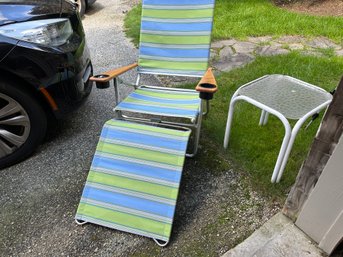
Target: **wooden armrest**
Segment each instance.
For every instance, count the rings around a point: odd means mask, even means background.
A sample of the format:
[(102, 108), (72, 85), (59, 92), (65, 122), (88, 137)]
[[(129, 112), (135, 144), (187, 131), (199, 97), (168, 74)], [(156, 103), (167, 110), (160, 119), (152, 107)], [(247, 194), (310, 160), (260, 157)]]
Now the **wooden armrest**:
[(119, 68), (108, 71), (98, 75), (93, 76), (89, 79), (92, 81), (99, 82), (101, 83), (102, 82), (104, 83), (109, 81), (114, 78), (138, 66), (137, 62), (133, 64), (129, 65)]
[(196, 90), (200, 92), (213, 94), (214, 93), (218, 90), (217, 83), (215, 79), (214, 75), (212, 71), (212, 68), (209, 68), (206, 72), (203, 77), (200, 81), (196, 87)]

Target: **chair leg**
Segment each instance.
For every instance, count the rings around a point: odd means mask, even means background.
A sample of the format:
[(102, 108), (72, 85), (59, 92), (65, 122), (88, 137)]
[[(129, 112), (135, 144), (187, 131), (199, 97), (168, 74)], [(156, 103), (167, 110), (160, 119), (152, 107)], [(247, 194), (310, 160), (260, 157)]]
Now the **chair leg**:
[(120, 104), (119, 103), (119, 97), (118, 82), (116, 78), (113, 80), (113, 82), (115, 93), (115, 97), (116, 105)]
[(202, 103), (200, 109), (199, 114), (196, 125), (194, 127), (193, 133), (195, 133), (193, 145), (193, 153), (187, 154), (186, 153), (186, 157), (192, 158), (193, 157), (197, 154), (200, 138), (201, 131), (202, 117), (202, 110), (203, 112)]
[(116, 119), (121, 119), (119, 120), (124, 119), (125, 121), (125, 117), (123, 116), (121, 111), (115, 111), (114, 113), (116, 114), (114, 115)]

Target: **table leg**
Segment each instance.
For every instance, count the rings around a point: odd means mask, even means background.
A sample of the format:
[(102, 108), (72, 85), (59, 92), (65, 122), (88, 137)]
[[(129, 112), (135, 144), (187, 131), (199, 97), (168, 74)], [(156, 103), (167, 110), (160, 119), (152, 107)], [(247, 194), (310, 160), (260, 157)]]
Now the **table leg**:
[(287, 150), (291, 135), (291, 128), (289, 123), (287, 122), (288, 124), (283, 123), (285, 127), (285, 134), (279, 153), (274, 169), (271, 180), (272, 184), (273, 183), (277, 182), (278, 175), (280, 171), (280, 168), (282, 164)]
[(230, 103), (229, 110), (226, 127), (224, 142), (224, 148), (226, 149), (228, 145), (230, 134), (233, 117), (234, 108), (236, 101), (243, 100), (252, 104), (261, 109), (267, 113), (270, 113), (278, 117), (283, 124), (285, 128), (285, 134), (276, 163), (274, 169), (271, 180), (272, 183), (275, 183), (276, 181), (288, 146), (291, 135), (292, 130), (290, 125), (286, 117), (279, 112), (257, 101), (245, 96), (238, 96), (237, 91), (232, 98)]
[(232, 123), (233, 119), (234, 109), (235, 104), (238, 99), (235, 98), (235, 94), (231, 99), (229, 107), (227, 122), (226, 126), (224, 142), (224, 148), (227, 149), (230, 136)]
[(261, 127), (263, 125), (265, 120), (265, 116), (267, 112), (264, 110), (262, 110), (261, 113), (259, 124)]
[(293, 129), (291, 133), (291, 136), (289, 141), (288, 146), (285, 152), (284, 158), (283, 159), (282, 164), (279, 171), (276, 182), (278, 183), (280, 181), (287, 163), (288, 159), (294, 143), (296, 136), (298, 133), (301, 127), (304, 123), (306, 120), (306, 118), (301, 118), (303, 119), (298, 120)]
[(269, 114), (270, 113), (266, 112), (263, 123), (262, 125), (266, 125), (268, 121), (269, 115)]
[(262, 110), (260, 118), (259, 125), (262, 126), (266, 125), (268, 121), (269, 113), (267, 111), (263, 110)]
[(327, 107), (330, 104), (331, 100), (328, 101), (320, 105), (308, 113), (298, 120), (293, 129), (291, 133), (291, 137), (289, 141), (287, 149), (284, 156), (282, 164), (278, 173), (277, 179), (276, 183), (280, 181), (282, 176), (289, 157), (291, 150), (295, 140), (296, 136), (301, 128), (308, 118), (310, 118), (313, 114), (318, 113), (323, 109)]

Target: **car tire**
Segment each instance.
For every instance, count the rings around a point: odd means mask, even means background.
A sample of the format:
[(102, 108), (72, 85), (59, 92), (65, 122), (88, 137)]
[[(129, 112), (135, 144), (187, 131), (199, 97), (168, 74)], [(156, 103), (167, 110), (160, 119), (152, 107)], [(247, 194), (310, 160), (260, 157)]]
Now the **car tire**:
[(77, 6), (78, 4), (78, 9), (81, 17), (83, 17), (85, 13), (86, 9), (86, 1), (84, 0), (76, 0)]
[(6, 81), (0, 81), (0, 169), (18, 162), (28, 157), (42, 141), (46, 135), (47, 127), (47, 116), (42, 107), (33, 95), (29, 91), (21, 89), (14, 84)]

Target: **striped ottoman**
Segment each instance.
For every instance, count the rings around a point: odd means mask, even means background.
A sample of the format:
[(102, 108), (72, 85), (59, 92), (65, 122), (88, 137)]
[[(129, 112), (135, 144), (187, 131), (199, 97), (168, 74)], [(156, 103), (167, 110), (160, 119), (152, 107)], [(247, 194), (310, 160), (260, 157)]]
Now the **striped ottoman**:
[(164, 128), (117, 120), (110, 120), (104, 125), (77, 211), (75, 219), (79, 221), (88, 222), (152, 238), (159, 244), (158, 239), (168, 243), (171, 232), (174, 213), (190, 131), (184, 131)]

